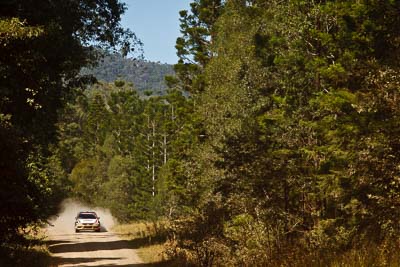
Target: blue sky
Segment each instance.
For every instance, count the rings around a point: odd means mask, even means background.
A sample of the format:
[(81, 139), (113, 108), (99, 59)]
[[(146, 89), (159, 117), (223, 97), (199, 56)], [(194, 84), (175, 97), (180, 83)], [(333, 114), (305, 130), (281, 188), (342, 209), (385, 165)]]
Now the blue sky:
[(192, 0), (125, 0), (128, 9), (122, 18), (122, 25), (132, 30), (144, 44), (144, 53), (145, 59), (152, 61), (172, 64), (176, 63), (178, 59), (176, 55), (175, 46), (176, 37), (180, 36), (179, 27), (179, 11), (184, 9), (189, 10)]

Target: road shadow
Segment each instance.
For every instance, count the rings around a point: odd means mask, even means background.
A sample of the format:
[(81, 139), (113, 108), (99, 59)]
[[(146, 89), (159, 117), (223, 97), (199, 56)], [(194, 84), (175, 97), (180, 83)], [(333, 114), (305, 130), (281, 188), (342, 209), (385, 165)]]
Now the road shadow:
[(71, 243), (71, 241), (65, 240), (46, 240), (42, 242), (49, 247), (49, 246), (56, 245), (62, 243)]
[(60, 265), (73, 264), (79, 264), (79, 266), (85, 266), (81, 264), (84, 264), (93, 263), (105, 260), (120, 260), (123, 258), (117, 257), (106, 257), (86, 258), (82, 257), (78, 258), (69, 258), (53, 257), (53, 262), (56, 266)]
[(105, 242), (99, 241), (94, 241), (74, 243), (70, 242), (70, 243), (67, 242), (65, 243), (61, 240), (58, 244), (57, 241), (52, 241), (53, 243), (49, 248), (50, 252), (55, 254), (59, 253), (80, 252), (94, 251), (103, 250), (110, 250), (131, 249), (135, 249), (152, 245), (153, 244), (160, 244), (166, 241), (163, 239), (151, 239), (146, 237), (144, 238), (139, 238), (131, 240), (103, 241)]
[(52, 260), (51, 256), (47, 252), (33, 249), (29, 249), (25, 247), (21, 247), (5, 246), (0, 243), (0, 266), (3, 267), (27, 266), (38, 266), (42, 267), (49, 266)]
[[(128, 264), (126, 265), (112, 264), (102, 265), (102, 267), (116, 267), (114, 266), (123, 267), (180, 267), (183, 265), (169, 261), (163, 261), (165, 262), (147, 263)], [(89, 267), (89, 265), (80, 265), (80, 267)]]

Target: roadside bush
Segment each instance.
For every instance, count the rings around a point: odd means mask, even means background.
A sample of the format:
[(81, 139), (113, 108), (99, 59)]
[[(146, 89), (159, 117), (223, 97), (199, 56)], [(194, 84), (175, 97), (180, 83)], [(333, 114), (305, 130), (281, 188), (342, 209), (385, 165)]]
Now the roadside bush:
[(167, 244), (166, 253), (168, 257), (180, 261), (189, 266), (226, 266), (226, 259), (230, 252), (229, 248), (225, 243), (223, 232), (225, 213), (224, 209), (219, 201), (211, 200), (205, 204), (203, 210), (184, 219), (178, 219), (172, 222), (170, 229), (170, 240)]

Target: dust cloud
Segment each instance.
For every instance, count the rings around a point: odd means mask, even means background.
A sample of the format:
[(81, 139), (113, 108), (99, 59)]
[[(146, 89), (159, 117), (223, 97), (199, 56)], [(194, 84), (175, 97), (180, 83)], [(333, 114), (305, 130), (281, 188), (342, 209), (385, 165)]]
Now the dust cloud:
[(117, 222), (115, 218), (114, 219), (109, 210), (102, 208), (95, 207), (91, 207), (73, 199), (66, 199), (61, 203), (60, 210), (59, 214), (49, 220), (50, 225), (48, 228), (53, 231), (59, 232), (70, 233), (74, 233), (74, 224), (76, 215), (81, 211), (93, 211), (97, 213), (98, 217), (100, 217), (101, 228), (101, 232), (105, 232), (111, 229)]

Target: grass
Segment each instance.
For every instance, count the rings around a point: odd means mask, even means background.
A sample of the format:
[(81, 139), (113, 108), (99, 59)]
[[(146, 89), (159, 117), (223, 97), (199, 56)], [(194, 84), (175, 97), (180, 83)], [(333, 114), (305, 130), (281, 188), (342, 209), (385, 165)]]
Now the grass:
[(144, 263), (149, 264), (157, 264), (157, 266), (163, 265), (168, 266), (168, 261), (163, 253), (164, 249), (164, 244), (166, 241), (166, 232), (165, 228), (166, 224), (163, 222), (131, 222), (133, 223), (117, 225), (112, 229), (124, 238), (130, 240), (133, 247), (137, 248), (138, 255)]
[(382, 244), (378, 246), (374, 244), (367, 245), (360, 249), (352, 249), (346, 252), (332, 262), (331, 267), (352, 267), (387, 266), (400, 266), (400, 255), (398, 252), (398, 245), (395, 240), (392, 244)]

